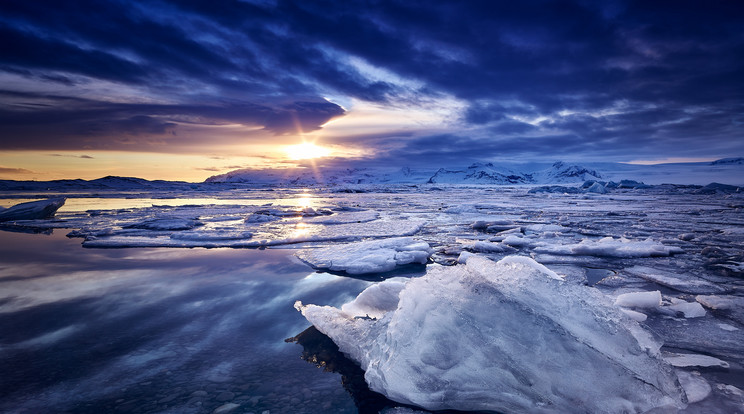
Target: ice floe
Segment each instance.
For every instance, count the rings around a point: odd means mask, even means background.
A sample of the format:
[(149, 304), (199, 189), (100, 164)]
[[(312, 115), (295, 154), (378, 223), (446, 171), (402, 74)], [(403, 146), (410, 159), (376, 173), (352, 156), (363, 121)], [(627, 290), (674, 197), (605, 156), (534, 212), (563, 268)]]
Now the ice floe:
[(677, 367), (688, 367), (692, 366), (701, 367), (715, 367), (728, 368), (730, 364), (717, 358), (706, 355), (696, 354), (669, 353), (664, 356), (664, 360), (670, 364)]
[(683, 408), (685, 398), (672, 368), (658, 356), (659, 345), (634, 321), (624, 315), (606, 296), (591, 288), (565, 282), (552, 272), (527, 257), (508, 257), (498, 262), (471, 255), (465, 265), (430, 269), (425, 276), (402, 282), (398, 280), (381, 282), (341, 309), (325, 306), (295, 304), (305, 317), (322, 332), (332, 338), (343, 352), (361, 365), (370, 388), (395, 401), (428, 409), (487, 410), (514, 413), (556, 412), (643, 412), (659, 407)]
[(598, 240), (593, 240), (585, 239), (579, 243), (563, 245), (551, 244), (541, 244), (534, 248), (536, 252), (543, 253), (569, 255), (583, 255), (616, 257), (656, 257), (667, 256), (685, 252), (677, 246), (667, 246), (655, 241), (649, 239), (641, 241), (634, 241), (624, 238), (606, 237)]
[(48, 198), (50, 199), (21, 203), (17, 204), (5, 209), (0, 209), (0, 222), (23, 220), (29, 220), (46, 219), (54, 216), (55, 212), (64, 205), (66, 198)]
[(677, 372), (680, 383), (684, 389), (689, 403), (695, 403), (703, 400), (711, 394), (712, 389), (709, 383), (697, 372), (680, 371)]
[(338, 272), (344, 272), (354, 275), (360, 274), (389, 272), (400, 266), (411, 264), (425, 264), (433, 252), (428, 243), (408, 237), (366, 241), (332, 246), (323, 248), (306, 249), (296, 254), (301, 259), (317, 269), (323, 269)]
[(662, 286), (665, 286), (682, 292), (694, 294), (715, 293), (726, 291), (725, 289), (707, 281), (700, 279), (688, 274), (681, 274), (664, 270), (643, 266), (634, 266), (623, 269), (623, 271), (637, 277), (654, 282)]
[(685, 318), (695, 318), (702, 317), (706, 315), (706, 311), (700, 303), (696, 302), (688, 302), (674, 298), (671, 299), (672, 304), (667, 308), (677, 312), (681, 312)]
[(623, 307), (634, 308), (656, 308), (662, 305), (662, 299), (661, 292), (657, 290), (658, 291), (631, 292), (622, 294), (617, 297), (615, 301), (615, 305)]

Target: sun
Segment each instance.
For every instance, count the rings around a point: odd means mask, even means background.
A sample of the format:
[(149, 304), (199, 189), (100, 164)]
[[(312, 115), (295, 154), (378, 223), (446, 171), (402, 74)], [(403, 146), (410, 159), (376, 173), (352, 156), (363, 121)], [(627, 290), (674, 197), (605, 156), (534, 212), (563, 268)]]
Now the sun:
[(319, 146), (313, 143), (307, 142), (302, 142), (304, 143), (293, 145), (284, 146), (284, 150), (290, 159), (294, 160), (313, 159), (323, 157), (330, 155), (331, 150), (327, 148)]

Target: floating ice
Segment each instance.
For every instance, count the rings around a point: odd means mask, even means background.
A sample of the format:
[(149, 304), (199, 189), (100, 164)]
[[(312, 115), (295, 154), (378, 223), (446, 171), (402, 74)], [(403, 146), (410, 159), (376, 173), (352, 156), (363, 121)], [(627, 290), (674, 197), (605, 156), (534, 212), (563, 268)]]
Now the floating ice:
[(636, 311), (629, 309), (627, 309), (621, 308), (621, 311), (632, 319), (641, 322), (645, 321), (648, 317), (646, 314)]
[(678, 370), (677, 374), (681, 384), (688, 398), (688, 403), (693, 403), (701, 401), (708, 397), (712, 390), (707, 381), (697, 372), (689, 372)]
[(17, 204), (6, 209), (0, 210), (0, 222), (22, 220), (27, 220), (44, 219), (52, 217), (59, 208), (63, 206), (65, 202), (65, 198), (51, 198), (49, 199)]
[[(642, 412), (658, 407), (683, 407), (685, 398), (672, 368), (658, 357), (658, 344), (634, 321), (624, 315), (602, 294), (594, 289), (557, 280), (554, 273), (526, 257), (508, 257), (496, 263), (478, 256), (470, 256), (466, 265), (430, 269), (425, 276), (408, 280), (401, 289), (401, 281), (384, 281), (363, 292), (357, 300), (341, 308), (296, 304), (297, 309), (319, 330), (332, 338), (342, 351), (361, 365), (370, 388), (396, 401), (429, 409), (486, 410), (515, 413), (556, 412)], [(369, 303), (382, 304), (369, 311)]]
[(679, 253), (684, 253), (681, 248), (674, 246), (667, 246), (649, 239), (642, 241), (632, 241), (624, 238), (616, 239), (610, 237), (606, 237), (596, 241), (586, 239), (581, 242), (576, 244), (560, 245), (548, 244), (542, 243), (535, 248), (535, 252), (562, 255), (582, 255), (599, 256), (632, 258), (633, 257), (655, 257), (668, 256)]
[(513, 252), (516, 250), (509, 246), (505, 245), (501, 243), (496, 243), (484, 241), (473, 241), (475, 242), (468, 243), (463, 246), (464, 248), (475, 252), (492, 253), (498, 253)]
[(199, 241), (213, 241), (236, 240), (243, 240), (250, 239), (253, 235), (251, 232), (228, 229), (223, 230), (201, 231), (183, 231), (171, 234), (169, 238), (179, 240), (185, 240), (198, 242)]
[(378, 240), (373, 240), (314, 249), (307, 249), (300, 252), (296, 255), (315, 268), (339, 272), (344, 271), (350, 274), (359, 274), (389, 272), (399, 266), (415, 263), (425, 264), (433, 252), (428, 243), (408, 237)]
[(123, 226), (123, 228), (130, 229), (160, 230), (162, 231), (169, 230), (173, 231), (184, 230), (189, 230), (202, 225), (202, 223), (195, 219), (182, 218), (178, 217), (164, 217), (160, 218), (152, 218)]
[(675, 273), (645, 266), (633, 266), (622, 270), (625, 272), (637, 277), (654, 282), (662, 286), (668, 287), (682, 292), (695, 294), (712, 293), (716, 293), (725, 291), (723, 287), (718, 286), (690, 275)]
[(730, 365), (726, 362), (714, 357), (698, 354), (686, 354), (670, 353), (664, 356), (664, 360), (670, 364), (677, 367), (688, 367), (692, 366), (703, 367), (715, 367), (728, 368)]
[(667, 307), (670, 309), (677, 312), (682, 312), (685, 318), (693, 318), (702, 317), (706, 315), (705, 309), (697, 302), (688, 302), (676, 299), (672, 299), (673, 304)]
[(723, 330), (731, 332), (736, 331), (740, 330), (739, 329), (729, 324), (723, 323), (718, 323), (717, 326)]
[(662, 299), (660, 291), (635, 292), (625, 293), (618, 296), (615, 301), (615, 305), (624, 307), (637, 308), (656, 308), (662, 305)]
[(696, 301), (711, 309), (718, 310), (731, 310), (744, 308), (744, 297), (732, 296), (703, 295), (702, 295), (696, 296)]

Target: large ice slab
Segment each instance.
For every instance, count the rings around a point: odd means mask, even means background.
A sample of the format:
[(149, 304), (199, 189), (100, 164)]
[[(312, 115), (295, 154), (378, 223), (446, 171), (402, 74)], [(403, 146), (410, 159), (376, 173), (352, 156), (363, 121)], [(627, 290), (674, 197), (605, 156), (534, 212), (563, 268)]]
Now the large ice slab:
[(45, 219), (54, 216), (55, 212), (65, 204), (65, 198), (51, 198), (43, 200), (21, 203), (0, 211), (0, 222), (22, 220), (28, 220)]
[(295, 304), (305, 317), (322, 332), (332, 338), (343, 352), (361, 365), (370, 388), (396, 401), (429, 409), (486, 410), (514, 413), (559, 412), (643, 412), (659, 407), (682, 408), (686, 400), (673, 369), (659, 357), (657, 343), (637, 323), (626, 316), (605, 296), (595, 289), (565, 282), (544, 267), (526, 257), (508, 257), (498, 262), (471, 255), (465, 265), (430, 269), (425, 276), (409, 280), (402, 286), (399, 280), (382, 282), (366, 290), (354, 301), (341, 308)]
[(640, 241), (634, 241), (623, 238), (616, 239), (611, 237), (606, 237), (598, 240), (584, 240), (579, 243), (566, 245), (548, 244), (543, 243), (534, 249), (537, 253), (545, 253), (561, 255), (581, 255), (634, 258), (635, 257), (658, 257), (667, 256), (685, 252), (677, 246), (667, 246), (658, 242), (649, 239)]
[(428, 243), (409, 237), (366, 241), (332, 246), (323, 248), (307, 249), (300, 252), (296, 255), (315, 268), (352, 274), (380, 273), (394, 270), (396, 267), (414, 263), (425, 264), (433, 252)]

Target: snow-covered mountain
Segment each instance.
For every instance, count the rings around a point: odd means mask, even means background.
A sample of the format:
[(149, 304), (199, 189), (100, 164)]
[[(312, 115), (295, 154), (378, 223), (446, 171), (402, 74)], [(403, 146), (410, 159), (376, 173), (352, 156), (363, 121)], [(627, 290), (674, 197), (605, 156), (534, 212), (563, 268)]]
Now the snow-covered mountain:
[(262, 170), (242, 169), (211, 177), (205, 181), (211, 183), (243, 183), (255, 185), (334, 185), (357, 184), (421, 184), (425, 183), (436, 184), (490, 184), (495, 185), (528, 184), (581, 183), (588, 180), (598, 180), (603, 178), (601, 174), (593, 169), (578, 165), (557, 162), (548, 168), (535, 171), (525, 171), (514, 167), (498, 166), (491, 163), (475, 163), (463, 169), (441, 168), (435, 171), (425, 170), (416, 170), (406, 167), (397, 170), (365, 168), (321, 168), (317, 169), (303, 168)]
[(710, 162), (643, 165), (615, 163), (589, 163), (581, 165), (561, 162), (551, 164), (508, 164), (476, 163), (464, 168), (373, 168), (350, 168), (336, 167), (273, 169), (241, 169), (210, 177), (203, 183), (191, 183), (179, 181), (147, 180), (139, 178), (109, 176), (92, 180), (77, 179), (46, 181), (26, 181), (0, 180), (0, 191), (57, 191), (62, 192), (85, 191), (142, 191), (205, 190), (218, 189), (221, 184), (228, 187), (244, 185), (255, 186), (346, 186), (370, 184), (470, 184), (493, 185), (526, 185), (579, 184), (588, 181), (613, 181), (632, 180), (652, 185), (661, 184), (705, 185), (715, 183), (744, 186), (744, 158), (728, 158)]
[(338, 185), (361, 184), (396, 183), (423, 183), (429, 175), (413, 171), (409, 168), (404, 168), (398, 171), (377, 170), (365, 168), (293, 168), (291, 169), (268, 169), (264, 170), (244, 169), (232, 171), (227, 173), (210, 177), (204, 182), (209, 183), (242, 183), (256, 185)]
[(580, 165), (570, 164), (558, 161), (554, 163), (551, 167), (536, 172), (530, 175), (533, 183), (540, 184), (570, 183), (583, 182), (591, 180), (600, 180), (604, 177), (597, 171)]
[(710, 163), (710, 165), (744, 165), (744, 157), (738, 157), (736, 158), (726, 158), (717, 160)]
[(185, 189), (192, 188), (194, 184), (181, 181), (149, 180), (132, 177), (108, 176), (91, 180), (73, 179), (69, 179), (46, 181), (26, 181), (0, 180), (0, 191), (89, 191), (93, 190), (112, 191), (143, 191), (164, 190), (184, 188)]
[(490, 163), (475, 163), (464, 169), (449, 169), (441, 168), (432, 176), (428, 179), (427, 183), (460, 184), (466, 183), (471, 184), (522, 184), (531, 183), (531, 179), (529, 175), (506, 168), (502, 167), (497, 167)]

